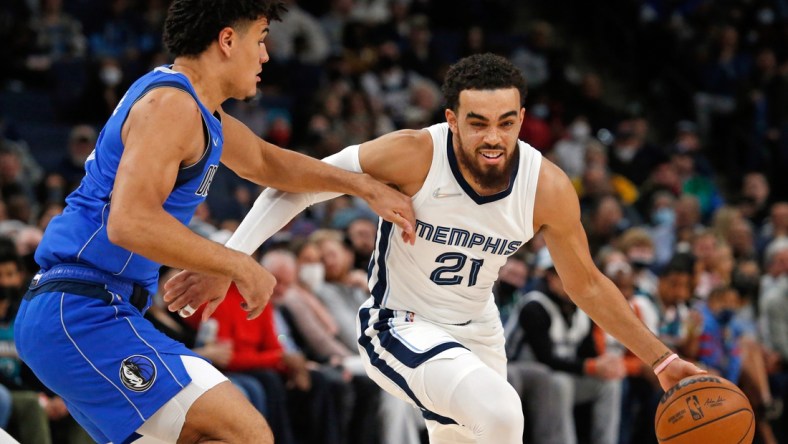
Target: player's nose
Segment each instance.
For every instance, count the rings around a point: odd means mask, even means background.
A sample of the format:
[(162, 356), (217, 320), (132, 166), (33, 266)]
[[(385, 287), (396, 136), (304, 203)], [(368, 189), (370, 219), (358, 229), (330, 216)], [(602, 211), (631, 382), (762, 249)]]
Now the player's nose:
[(269, 55), (267, 51), (267, 49), (265, 45), (261, 45), (260, 49), (259, 58), (261, 64), (265, 64), (266, 63), (270, 60)]
[(501, 136), (496, 128), (490, 128), (486, 133), (484, 138), (484, 142), (490, 146), (494, 146), (499, 145), (502, 140)]

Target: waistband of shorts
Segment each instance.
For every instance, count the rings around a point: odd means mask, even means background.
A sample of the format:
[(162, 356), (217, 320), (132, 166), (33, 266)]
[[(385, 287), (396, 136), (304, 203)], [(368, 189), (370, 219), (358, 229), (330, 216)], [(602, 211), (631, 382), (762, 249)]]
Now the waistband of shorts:
[(147, 305), (149, 297), (147, 290), (142, 285), (113, 275), (107, 272), (83, 265), (77, 264), (58, 264), (50, 269), (36, 274), (32, 280), (26, 298), (31, 299), (39, 294), (58, 291), (71, 292), (90, 297), (94, 297), (111, 302), (112, 294), (116, 294), (142, 312)]

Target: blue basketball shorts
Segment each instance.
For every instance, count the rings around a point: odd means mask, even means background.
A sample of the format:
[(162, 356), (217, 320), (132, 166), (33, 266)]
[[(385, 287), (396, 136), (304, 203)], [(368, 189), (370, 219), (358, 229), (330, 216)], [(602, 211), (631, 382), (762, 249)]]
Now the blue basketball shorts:
[(15, 340), (19, 355), (43, 383), (64, 399), (71, 414), (98, 443), (129, 443), (140, 437), (134, 432), (161, 407), (191, 381), (181, 359), (181, 355), (198, 356), (182, 344), (159, 332), (140, 312), (119, 294), (108, 291), (108, 298), (80, 295), (80, 285), (66, 283), (55, 291), (43, 292), (23, 300), (15, 324)]

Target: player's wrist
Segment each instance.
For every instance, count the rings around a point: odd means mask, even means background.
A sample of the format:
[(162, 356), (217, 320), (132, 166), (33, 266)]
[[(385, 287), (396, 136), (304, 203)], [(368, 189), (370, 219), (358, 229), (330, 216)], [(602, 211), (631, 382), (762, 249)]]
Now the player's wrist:
[(658, 375), (664, 371), (667, 367), (669, 365), (680, 357), (676, 353), (673, 353), (658, 363), (653, 369), (654, 373)]

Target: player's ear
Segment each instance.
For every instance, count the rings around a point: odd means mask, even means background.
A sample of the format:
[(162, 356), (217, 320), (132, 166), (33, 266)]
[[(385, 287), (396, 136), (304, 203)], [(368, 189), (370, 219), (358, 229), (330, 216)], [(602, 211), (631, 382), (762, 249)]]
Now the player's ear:
[(234, 29), (230, 27), (225, 27), (219, 32), (218, 41), (219, 47), (221, 51), (224, 55), (229, 57), (233, 46), (236, 33)]
[(445, 117), (451, 131), (456, 134), (458, 131), (458, 127), (457, 116), (454, 111), (449, 108), (445, 109)]
[(525, 108), (523, 107), (521, 107), (519, 113), (519, 121), (521, 125), (524, 120), (525, 114)]

